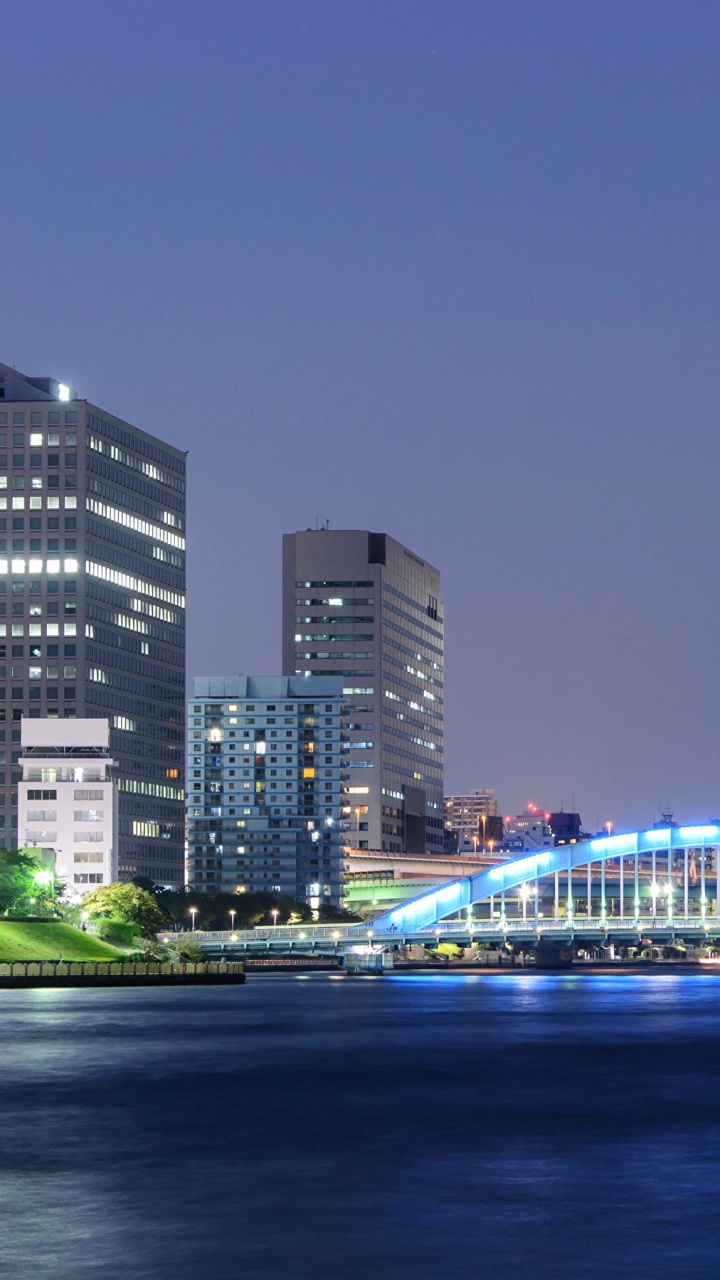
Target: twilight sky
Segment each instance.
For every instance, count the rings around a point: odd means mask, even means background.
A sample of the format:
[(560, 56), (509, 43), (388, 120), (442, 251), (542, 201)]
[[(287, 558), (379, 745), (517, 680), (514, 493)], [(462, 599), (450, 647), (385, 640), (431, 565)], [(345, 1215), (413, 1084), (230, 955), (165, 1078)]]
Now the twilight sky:
[(447, 623), (446, 789), (494, 786), (506, 814), (530, 800), (553, 808), (574, 801), (586, 823), (646, 824), (667, 804), (686, 821), (720, 815), (719, 359), (720, 6), (700, 0), (184, 0), (0, 0), (2, 46), (0, 224), (0, 358), (28, 373), (58, 376), (96, 403), (189, 451), (189, 673), (280, 672), (280, 534), (329, 518), (332, 526), (385, 530), (442, 569)]

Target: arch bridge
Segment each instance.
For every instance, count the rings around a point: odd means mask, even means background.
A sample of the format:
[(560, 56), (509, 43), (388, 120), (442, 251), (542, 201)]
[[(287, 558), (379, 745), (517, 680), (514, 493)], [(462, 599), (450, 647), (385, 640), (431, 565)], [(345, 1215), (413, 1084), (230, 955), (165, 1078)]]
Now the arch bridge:
[(653, 829), (586, 840), (542, 850), (448, 882), (417, 896), (369, 921), (375, 935), (397, 934), (410, 935), (433, 930), (451, 917), (464, 917), (472, 927), (488, 925), (511, 929), (520, 923), (540, 925), (562, 920), (566, 927), (605, 929), (621, 922), (626, 926), (665, 925), (674, 928), (685, 924), (700, 928), (720, 927), (718, 912), (718, 853), (720, 849), (720, 824), (654, 828)]

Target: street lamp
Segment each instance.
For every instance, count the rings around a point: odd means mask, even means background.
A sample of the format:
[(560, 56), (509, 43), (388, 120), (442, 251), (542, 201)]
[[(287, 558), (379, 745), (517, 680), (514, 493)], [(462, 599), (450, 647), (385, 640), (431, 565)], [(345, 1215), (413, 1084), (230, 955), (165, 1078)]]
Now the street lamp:
[(236, 910), (230, 910), (229, 913), (231, 921), (231, 932), (234, 932), (234, 920), (237, 913)]
[(526, 883), (520, 886), (520, 895), (522, 902), (522, 918), (525, 923), (527, 919), (527, 903), (530, 892), (530, 888)]
[(481, 816), (482, 825), (483, 829), (483, 852), (486, 852), (486, 826), (487, 816), (484, 812)]
[(195, 931), (195, 918), (199, 909), (195, 907), (190, 907), (189, 911), (191, 915), (192, 922), (191, 927), (192, 931)]
[(54, 901), (54, 884), (55, 878), (53, 870), (48, 869), (36, 872), (34, 877), (36, 882), (39, 886), (47, 885), (51, 885), (51, 900)]
[(274, 927), (277, 927), (277, 918), (279, 913), (279, 909), (272, 909), (270, 913), (273, 918)]

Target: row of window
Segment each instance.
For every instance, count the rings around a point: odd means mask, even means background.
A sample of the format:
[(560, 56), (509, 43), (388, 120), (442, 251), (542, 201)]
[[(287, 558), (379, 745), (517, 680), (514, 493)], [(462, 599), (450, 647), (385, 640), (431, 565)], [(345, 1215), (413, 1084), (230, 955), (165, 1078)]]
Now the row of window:
[(150, 519), (154, 524), (167, 525), (183, 533), (185, 526), (184, 518), (166, 510), (161, 506), (147, 501), (113, 485), (108, 484), (93, 476), (86, 476), (86, 489), (89, 494), (96, 494), (98, 498), (108, 499), (119, 508), (126, 508)]
[[(11, 690), (12, 701), (24, 701), (26, 696), (31, 700), (41, 700), (42, 689), (38, 686), (32, 686), (26, 691), (23, 687), (13, 686)], [(65, 686), (63, 693), (64, 700), (74, 702), (76, 698), (76, 688), (72, 686)], [(58, 687), (46, 686), (45, 695), (48, 700), (56, 700), (60, 697)], [(5, 701), (7, 697), (7, 688), (0, 685), (0, 701)]]
[(95, 415), (87, 413), (86, 418), (86, 425), (132, 450), (142, 455), (153, 459), (164, 464), (180, 475), (185, 475), (185, 460), (176, 456), (136, 434), (132, 434), (116, 424), (107, 421)]
[(106, 442), (88, 432), (86, 439), (87, 446), (94, 451), (108, 456), (126, 467), (139, 472), (176, 490), (181, 493), (185, 493), (185, 481), (178, 476), (162, 470), (154, 464), (143, 461), (134, 455)]
[(9, 572), (20, 575), (27, 573), (57, 573), (62, 572), (74, 574), (78, 572), (79, 564), (77, 557), (51, 558), (44, 561), (40, 558), (31, 558), (27, 560), (23, 557), (16, 557), (9, 560), (0, 557), (0, 574), (5, 575)]
[[(60, 411), (56, 410), (48, 410), (46, 419), (48, 426), (59, 426), (61, 418)], [(12, 411), (12, 423), (13, 427), (26, 425), (26, 411)], [(41, 426), (43, 422), (43, 415), (41, 411), (29, 411), (29, 425)], [(64, 425), (77, 426), (77, 411), (68, 409), (64, 414)], [(8, 412), (2, 411), (0, 415), (0, 427), (8, 425)], [(0, 444), (3, 442), (0, 437)]]
[(86, 471), (94, 473), (123, 486), (127, 490), (131, 490), (159, 503), (168, 505), (181, 514), (185, 512), (185, 503), (181, 497), (177, 497), (175, 493), (160, 489), (157, 485), (139, 477), (127, 470), (106, 462), (89, 454), (86, 458)]
[(102, 542), (96, 542), (92, 539), (88, 539), (86, 543), (86, 554), (100, 560), (122, 566), (140, 573), (160, 582), (183, 589), (184, 585), (184, 576), (180, 573), (163, 567), (162, 563), (158, 563), (158, 558), (154, 556), (143, 559), (138, 556)]
[[(12, 496), (11, 505), (13, 511), (23, 511), (27, 508), (31, 510), (43, 510), (43, 498), (40, 494), (31, 496), (26, 500), (25, 496)], [(49, 495), (45, 500), (45, 505), (48, 510), (57, 510), (63, 505), (65, 509), (77, 510), (77, 495), (66, 495), (62, 504), (59, 495)], [(8, 497), (3, 493), (0, 497), (0, 511), (8, 510)]]
[[(42, 491), (45, 487), (49, 490), (61, 488), (59, 475), (49, 475), (45, 477), (41, 475), (33, 475), (29, 477), (30, 482), (27, 487), (35, 491)], [(11, 487), (15, 491), (25, 490), (25, 475), (16, 473), (12, 478), (12, 486), (8, 485), (8, 476), (0, 474), (0, 490), (5, 490)], [(64, 479), (64, 489), (77, 489), (77, 478), (76, 473), (66, 472)]]
[[(57, 809), (28, 809), (26, 814), (28, 822), (57, 822)], [(104, 821), (104, 811), (101, 809), (94, 809), (90, 810), (74, 810), (74, 822), (100, 822)]]
[[(51, 453), (45, 454), (32, 452), (32, 448), (35, 438), (31, 436), (31, 451), (29, 455), (29, 465), (31, 469), (41, 468), (45, 465), (50, 468), (58, 468), (60, 465), (61, 453)], [(28, 455), (24, 451), (20, 452), (13, 451), (12, 456), (12, 469), (24, 469)], [(73, 451), (64, 453), (64, 466), (74, 471), (77, 467), (77, 453)], [(8, 453), (0, 453), (0, 469), (6, 469), (8, 465)], [(39, 441), (42, 443), (42, 436)]]
[[(27, 633), (29, 637), (41, 637), (43, 633), (43, 623), (29, 623), (26, 628), (25, 624), (12, 622), (11, 627), (11, 637), (23, 637)], [(49, 637), (57, 637), (61, 634), (60, 629), (60, 624), (47, 622), (44, 626), (45, 635)], [(77, 622), (64, 622), (62, 633), (66, 636), (77, 636)], [(0, 638), (7, 636), (7, 627), (6, 623), (0, 623)]]

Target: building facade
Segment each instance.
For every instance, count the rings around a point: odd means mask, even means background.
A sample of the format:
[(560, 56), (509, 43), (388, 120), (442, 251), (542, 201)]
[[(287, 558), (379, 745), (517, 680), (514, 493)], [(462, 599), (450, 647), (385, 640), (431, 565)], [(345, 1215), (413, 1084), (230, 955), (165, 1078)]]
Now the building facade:
[(118, 813), (116, 784), (114, 780), (115, 762), (109, 753), (110, 729), (108, 720), (102, 718), (84, 719), (59, 717), (50, 719), (25, 718), (21, 721), (22, 777), (18, 785), (19, 841), (21, 845), (53, 849), (55, 853), (55, 876), (65, 884), (65, 897), (76, 900), (100, 885), (113, 883), (118, 877)]
[(388, 535), (355, 530), (332, 531), (324, 529), (286, 535), (283, 540), (283, 671), (288, 675), (340, 676), (349, 711), (344, 723), (348, 739), (348, 801), (351, 808), (348, 842), (358, 847), (385, 851), (440, 852), (443, 847), (443, 724), (444, 624), (439, 571)]
[(445, 826), (458, 832), (476, 834), (482, 825), (483, 819), (499, 816), (499, 809), (494, 790), (490, 789), (482, 789), (463, 795), (446, 796), (444, 800)]
[(550, 816), (533, 804), (529, 804), (523, 812), (513, 817), (507, 816), (504, 821), (505, 833), (504, 848), (514, 854), (536, 851), (553, 847), (555, 842), (549, 823)]
[(118, 875), (127, 880), (140, 873), (165, 884), (183, 883), (184, 867), (185, 454), (77, 396), (74, 390), (50, 378), (31, 378), (0, 364), (0, 842), (17, 844), (17, 795), (22, 718), (108, 718), (110, 725), (110, 750), (118, 766)]
[(188, 883), (195, 889), (211, 892), (269, 891), (288, 894), (318, 909), (322, 904), (341, 905), (344, 788), (341, 725), (345, 705), (340, 677), (202, 677), (195, 680), (195, 695), (188, 705)]

